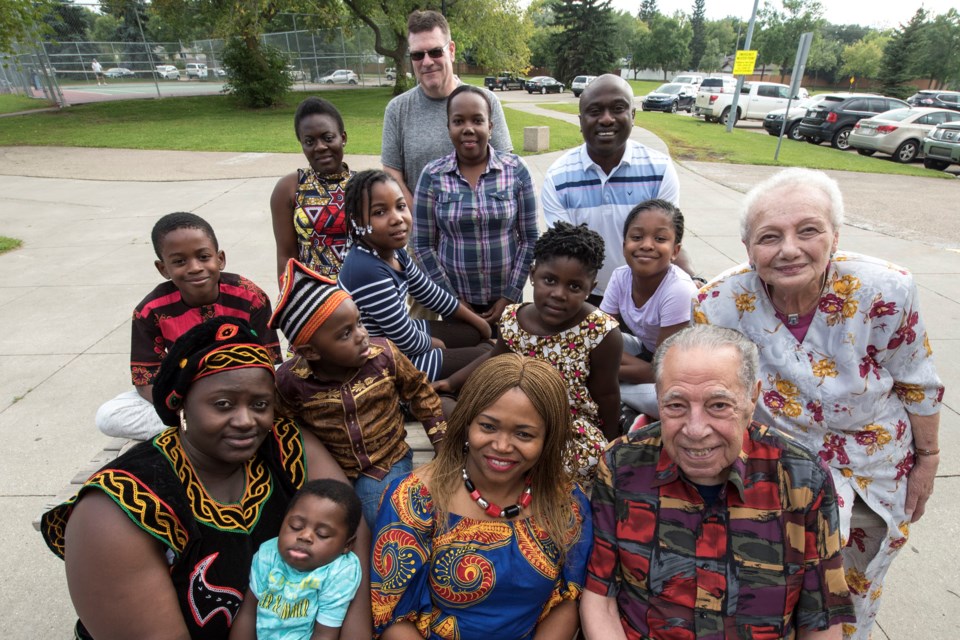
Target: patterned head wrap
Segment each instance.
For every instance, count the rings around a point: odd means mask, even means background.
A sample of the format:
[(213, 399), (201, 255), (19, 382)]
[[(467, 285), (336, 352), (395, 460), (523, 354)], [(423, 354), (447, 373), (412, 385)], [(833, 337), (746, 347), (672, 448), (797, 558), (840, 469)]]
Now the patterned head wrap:
[(222, 372), (246, 368), (262, 368), (274, 375), (274, 368), (270, 354), (260, 343), (260, 339), (251, 327), (241, 319), (220, 316), (213, 318), (189, 330), (177, 340), (163, 360), (153, 386), (154, 407), (165, 425), (174, 426), (179, 425), (179, 413), (190, 387), (195, 381), (207, 376)]
[(317, 330), (349, 296), (333, 281), (313, 271), (295, 259), (290, 259), (281, 280), (281, 293), (274, 312), (268, 323), (271, 328), (279, 328), (294, 347), (306, 344)]

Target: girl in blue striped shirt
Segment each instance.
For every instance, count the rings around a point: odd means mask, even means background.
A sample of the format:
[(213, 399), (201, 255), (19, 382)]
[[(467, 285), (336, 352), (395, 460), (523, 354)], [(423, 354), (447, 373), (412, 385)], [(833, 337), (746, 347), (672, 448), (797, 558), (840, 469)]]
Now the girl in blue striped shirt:
[[(388, 337), (432, 381), (447, 377), (490, 349), (491, 327), (487, 322), (423, 274), (405, 251), (412, 226), (411, 215), (399, 184), (382, 170), (368, 170), (357, 174), (350, 182), (346, 191), (344, 208), (350, 220), (353, 244), (341, 267), (338, 284), (352, 296), (360, 311), (362, 319), (370, 335)], [(409, 315), (405, 302), (408, 293), (425, 307), (450, 320), (440, 321), (413, 320)]]

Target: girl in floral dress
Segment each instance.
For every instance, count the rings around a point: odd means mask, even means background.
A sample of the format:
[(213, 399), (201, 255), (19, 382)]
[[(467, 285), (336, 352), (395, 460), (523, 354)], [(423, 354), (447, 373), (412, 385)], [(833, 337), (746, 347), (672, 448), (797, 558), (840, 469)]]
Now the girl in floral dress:
[(605, 255), (602, 237), (584, 225), (576, 226), (558, 221), (555, 226), (541, 236), (534, 247), (534, 263), (530, 275), (533, 286), (533, 302), (508, 305), (499, 323), (500, 337), (493, 351), (446, 380), (434, 384), (438, 391), (457, 391), (475, 367), (489, 357), (510, 352), (547, 361), (558, 370), (567, 385), (572, 421), (573, 437), (565, 459), (567, 468), (588, 491), (595, 476), (595, 468), (607, 441), (620, 435), (619, 424), (620, 398), (618, 372), (623, 342), (616, 319), (585, 301), (596, 284), (596, 277)]

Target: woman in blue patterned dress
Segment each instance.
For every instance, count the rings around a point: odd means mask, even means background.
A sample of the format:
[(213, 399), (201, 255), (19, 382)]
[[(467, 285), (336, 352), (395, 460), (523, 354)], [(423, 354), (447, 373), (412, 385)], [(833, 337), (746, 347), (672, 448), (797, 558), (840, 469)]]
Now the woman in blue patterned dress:
[[(136, 446), (91, 476), (75, 497), (44, 514), (41, 531), (50, 549), (65, 560), (67, 582), (78, 617), (76, 638), (192, 638), (196, 640), (226, 640), (247, 588), (252, 556), (262, 542), (277, 536), (290, 497), (309, 478), (347, 479), (321, 443), (290, 420), (274, 418), (274, 371), (271, 357), (245, 322), (220, 316), (191, 329), (173, 345), (154, 383), (154, 403), (162, 421), (171, 428)], [(343, 626), (343, 638), (370, 637), (369, 599), (357, 595)], [(362, 558), (369, 543), (369, 531), (361, 524), (357, 547)]]
[(546, 362), (508, 353), (488, 360), (472, 374), (448, 423), (447, 435), (435, 460), (394, 482), (385, 492), (378, 516), (371, 568), (371, 587), (376, 637), (388, 640), (416, 638), (471, 640), (573, 638), (579, 626), (578, 605), (592, 541), (592, 526), (588, 500), (563, 469), (563, 457), (570, 431), (566, 387), (557, 372)]

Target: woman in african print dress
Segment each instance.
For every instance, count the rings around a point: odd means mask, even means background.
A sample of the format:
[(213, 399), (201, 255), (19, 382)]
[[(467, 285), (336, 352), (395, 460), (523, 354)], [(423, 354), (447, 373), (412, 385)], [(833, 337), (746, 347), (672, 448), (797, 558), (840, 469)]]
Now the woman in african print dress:
[(509, 353), (486, 361), (471, 376), (448, 423), (447, 435), (435, 460), (393, 483), (385, 492), (378, 516), (371, 568), (371, 588), (376, 638), (487, 639), (573, 638), (579, 625), (578, 604), (592, 541), (592, 523), (588, 500), (563, 470), (563, 456), (570, 434), (566, 387), (556, 371), (546, 362)]
[(324, 276), (336, 280), (346, 251), (349, 238), (347, 220), (343, 207), (346, 184), (353, 174), (343, 160), (347, 137), (341, 115), (333, 104), (323, 99), (311, 97), (301, 101), (295, 114), (294, 123), (297, 139), (310, 166), (285, 176), (277, 182), (270, 200), (273, 227), (277, 250), (277, 270), (278, 278), (282, 275), (289, 259), (295, 259)]
[[(321, 443), (288, 419), (274, 419), (274, 370), (271, 357), (244, 321), (220, 316), (195, 327), (176, 340), (154, 383), (154, 403), (161, 420), (171, 428), (136, 446), (92, 475), (75, 497), (43, 515), (41, 532), (50, 549), (65, 560), (67, 582), (77, 615), (76, 638), (192, 638), (196, 640), (226, 640), (247, 588), (252, 557), (261, 543), (277, 536), (289, 499), (308, 478), (347, 479)], [(363, 588), (351, 605), (342, 630), (345, 638), (370, 637), (369, 601)], [(356, 548), (361, 559), (369, 547), (369, 530), (361, 524)]]

